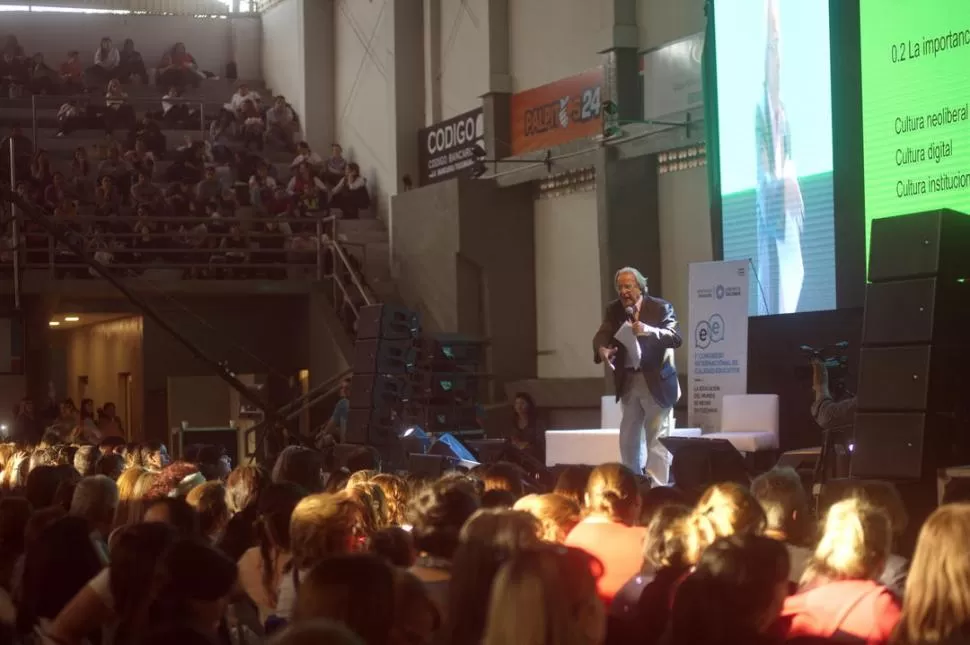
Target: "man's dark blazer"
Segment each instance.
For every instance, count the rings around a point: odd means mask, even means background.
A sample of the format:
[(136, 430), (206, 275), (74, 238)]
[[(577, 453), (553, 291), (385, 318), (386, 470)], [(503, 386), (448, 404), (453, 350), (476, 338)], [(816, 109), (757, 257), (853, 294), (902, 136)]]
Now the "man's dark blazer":
[[(637, 337), (641, 350), (640, 369), (650, 391), (658, 405), (665, 408), (672, 408), (680, 396), (676, 369), (673, 363), (671, 350), (681, 347), (682, 340), (673, 308), (669, 302), (643, 294), (639, 321), (660, 330), (659, 335), (651, 334)], [(603, 322), (593, 339), (594, 361), (599, 364), (602, 360), (598, 349), (602, 347), (617, 347), (613, 363), (616, 368), (613, 372), (617, 401), (622, 396), (627, 378), (634, 375), (626, 369), (626, 349), (614, 339), (615, 332), (628, 320), (621, 301), (617, 299), (607, 305)]]

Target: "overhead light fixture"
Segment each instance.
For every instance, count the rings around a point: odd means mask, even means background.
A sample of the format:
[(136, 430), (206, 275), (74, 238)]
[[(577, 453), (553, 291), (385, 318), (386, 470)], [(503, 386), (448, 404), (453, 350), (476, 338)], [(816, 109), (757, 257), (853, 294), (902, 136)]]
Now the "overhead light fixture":
[(80, 320), (79, 316), (65, 316), (64, 319), (65, 322), (77, 322)]
[(50, 321), (49, 324), (50, 327), (56, 327), (60, 325), (60, 322), (58, 321)]

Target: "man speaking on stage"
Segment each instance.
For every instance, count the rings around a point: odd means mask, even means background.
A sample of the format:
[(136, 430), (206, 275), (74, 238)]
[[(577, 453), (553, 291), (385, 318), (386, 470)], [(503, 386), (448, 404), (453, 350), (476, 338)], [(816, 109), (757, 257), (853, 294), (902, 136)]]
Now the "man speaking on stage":
[(667, 484), (669, 467), (668, 453), (658, 440), (668, 433), (673, 423), (672, 408), (681, 395), (672, 351), (681, 346), (682, 341), (673, 307), (669, 302), (648, 295), (646, 278), (635, 268), (625, 266), (615, 274), (615, 285), (619, 298), (609, 303), (606, 309), (603, 322), (593, 339), (594, 357), (596, 363), (604, 362), (612, 368), (617, 399), (623, 408), (619, 438), (621, 461), (636, 473), (647, 473), (660, 485)]

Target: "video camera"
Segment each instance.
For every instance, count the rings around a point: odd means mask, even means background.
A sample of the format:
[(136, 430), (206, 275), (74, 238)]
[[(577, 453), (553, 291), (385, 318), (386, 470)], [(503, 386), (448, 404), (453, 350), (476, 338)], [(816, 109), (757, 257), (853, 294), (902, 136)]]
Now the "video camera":
[(835, 400), (839, 400), (848, 393), (845, 382), (848, 372), (848, 358), (845, 354), (850, 344), (846, 341), (842, 341), (822, 348), (816, 348), (806, 345), (801, 345), (799, 350), (808, 360), (809, 364), (797, 367), (795, 371), (797, 378), (804, 380), (812, 379), (812, 368), (811, 363), (816, 359), (822, 362), (828, 374), (829, 390)]

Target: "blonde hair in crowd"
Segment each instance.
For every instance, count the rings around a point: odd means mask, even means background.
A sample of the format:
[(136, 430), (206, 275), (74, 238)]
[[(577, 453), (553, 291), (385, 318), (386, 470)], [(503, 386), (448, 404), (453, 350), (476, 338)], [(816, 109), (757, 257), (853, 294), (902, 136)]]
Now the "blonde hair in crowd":
[(130, 506), (137, 501), (135, 494), (136, 487), (139, 480), (143, 474), (149, 472), (141, 466), (130, 466), (122, 472), (117, 481), (119, 500), (115, 515), (114, 529), (129, 523)]
[(513, 507), (514, 510), (528, 512), (538, 520), (541, 526), (541, 540), (552, 543), (562, 543), (570, 532), (580, 520), (580, 507), (574, 500), (559, 494), (551, 493), (540, 495), (528, 495), (518, 500)]
[(939, 643), (965, 632), (970, 623), (970, 560), (966, 552), (970, 539), (970, 503), (960, 503), (941, 506), (933, 512), (922, 526), (906, 583), (901, 619), (897, 626), (893, 641), (899, 645), (917, 645)]
[(684, 521), (684, 527), (676, 526), (677, 531), (682, 530), (685, 536), (686, 546), (685, 559), (691, 564), (696, 564), (704, 550), (718, 538), (739, 534), (762, 534), (766, 525), (764, 511), (748, 489), (735, 483), (726, 482), (712, 486), (705, 492), (692, 512)]
[(295, 507), (291, 517), (290, 528), (290, 549), (292, 558), (290, 567), (298, 570), (309, 568), (329, 555), (356, 551), (354, 539), (365, 536), (365, 509), (345, 491), (335, 494), (317, 493), (303, 498)]
[(801, 580), (801, 585), (810, 584), (818, 578), (829, 580), (866, 579), (876, 580), (882, 574), (892, 544), (892, 526), (888, 515), (884, 510), (858, 498), (849, 498), (833, 505), (827, 513), (822, 536)]
[(589, 632), (605, 630), (602, 605), (596, 595), (595, 581), (588, 566), (576, 566), (573, 562), (578, 557), (563, 548), (521, 552), (500, 569), (493, 583), (482, 645), (598, 645), (605, 634), (593, 634)]

